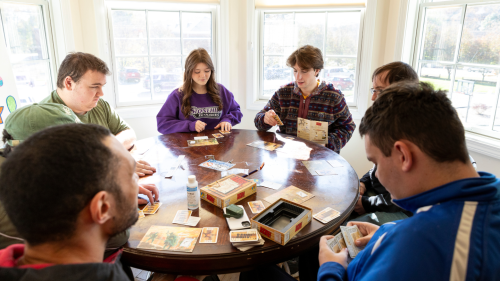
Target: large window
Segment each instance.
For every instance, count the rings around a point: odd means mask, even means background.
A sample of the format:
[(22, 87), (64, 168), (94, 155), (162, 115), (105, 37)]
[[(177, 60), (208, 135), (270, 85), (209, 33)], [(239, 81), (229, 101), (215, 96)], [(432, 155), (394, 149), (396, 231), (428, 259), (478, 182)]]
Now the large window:
[(499, 138), (500, 134), (499, 85), (500, 75), (500, 1), (491, 2), (486, 4), (482, 1), (470, 1), (466, 4), (462, 1), (430, 1), (421, 5), (419, 19), (419, 30), (415, 48), (414, 66), (417, 70), (421, 80), (432, 83), (436, 87), (446, 90), (466, 129), (470, 131)]
[(286, 65), (286, 60), (291, 53), (303, 45), (312, 45), (322, 50), (325, 64), (324, 69), (320, 73), (320, 78), (332, 83), (338, 89), (342, 91), (349, 105), (356, 105), (356, 99), (355, 91), (360, 50), (360, 34), (362, 18), (362, 10), (358, 9), (351, 10), (311, 11), (296, 11), (284, 12), (260, 11), (261, 48), (259, 54), (259, 74), (260, 94), (259, 98), (264, 100), (269, 99), (280, 86), (294, 81), (293, 70)]
[(49, 22), (47, 5), (47, 1), (35, 1), (11, 2), (0, 2), (1, 25), (3, 29), (5, 42), (9, 53), (10, 60), (17, 86), (19, 98), (19, 107), (39, 101), (48, 96), (55, 87), (55, 66), (53, 62), (53, 47), (50, 34)]
[(162, 103), (171, 92), (182, 84), (185, 59), (192, 50), (198, 48), (204, 48), (212, 56), (212, 60), (216, 63), (213, 54), (215, 54), (214, 25), (214, 9), (196, 10), (133, 10), (110, 8), (110, 32), (113, 49), (114, 71), (118, 105)]

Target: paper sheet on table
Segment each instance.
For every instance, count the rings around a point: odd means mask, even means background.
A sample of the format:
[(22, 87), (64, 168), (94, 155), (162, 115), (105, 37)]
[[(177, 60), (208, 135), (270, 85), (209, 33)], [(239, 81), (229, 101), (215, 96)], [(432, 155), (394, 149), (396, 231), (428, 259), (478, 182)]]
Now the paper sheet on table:
[[(294, 186), (290, 186), (273, 194), (263, 199), (266, 201), (272, 204), (282, 198), (296, 203), (300, 204), (314, 197), (314, 195)], [(304, 198), (303, 194), (307, 195)]]
[(320, 175), (315, 171), (319, 170), (324, 172), (326, 170), (330, 170), (334, 172), (333, 168), (324, 160), (316, 160), (312, 161), (302, 161), (303, 164), (308, 170), (311, 174), (311, 175), (315, 176)]

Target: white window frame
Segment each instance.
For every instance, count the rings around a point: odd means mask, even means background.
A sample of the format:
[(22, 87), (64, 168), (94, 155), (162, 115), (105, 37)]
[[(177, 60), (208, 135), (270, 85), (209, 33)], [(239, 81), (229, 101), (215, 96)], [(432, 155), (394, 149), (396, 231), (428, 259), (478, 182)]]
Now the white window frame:
[[(3, 24), (3, 20), (1, 10), (2, 3), (23, 4), (27, 4), (41, 6), (42, 10), (42, 16), (45, 33), (44, 40), (47, 46), (48, 59), (36, 60), (37, 61), (43, 61), (49, 63), (49, 68), (52, 88), (56, 90), (57, 84), (58, 55), (56, 57), (55, 44), (54, 46), (53, 25), (51, 21), (51, 16), (49, 2), (46, 0), (0, 0), (0, 27), (3, 30), (4, 38), (0, 38), (6, 46), (10, 57), (10, 44), (9, 44), (7, 32), (5, 32)], [(11, 62), (12, 68), (15, 64)], [(49, 96), (50, 92), (45, 94)], [(18, 93), (18, 94), (20, 98), (20, 93)]]
[(254, 0), (246, 0), (247, 14), (247, 93), (246, 108), (249, 110), (262, 110), (270, 98), (261, 99), (261, 94), (260, 77), (262, 77), (260, 66), (261, 60), (261, 23), (260, 19), (262, 11), (284, 12), (299, 11), (351, 10), (360, 9), (362, 10), (359, 41), (356, 76), (356, 87), (354, 93), (356, 105), (349, 104), (349, 109), (354, 119), (361, 119), (363, 116), (369, 104), (369, 90), (371, 86), (372, 59), (375, 28), (376, 13), (378, 0), (374, 0), (366, 1), (366, 7), (357, 5), (343, 6), (342, 8), (322, 7), (291, 9), (276, 8), (256, 9)]
[[(423, 18), (423, 11), (426, 7), (471, 5), (498, 4), (500, 1), (468, 0), (462, 0), (435, 2), (428, 0), (401, 0), (400, 7), (399, 26), (396, 39), (396, 50), (394, 59), (403, 61), (409, 63), (416, 69), (418, 60), (418, 50), (420, 41), (422, 36)], [(493, 158), (500, 159), (500, 138), (492, 135), (491, 133), (486, 133), (482, 130), (476, 128), (474, 129), (466, 128), (465, 134), (468, 150), (479, 153)], [(474, 66), (474, 64), (462, 63), (460, 65)], [(500, 79), (497, 82), (497, 92), (499, 91)]]
[[(358, 70), (360, 66), (361, 47), (364, 18), (364, 7), (360, 8), (332, 8), (328, 9), (306, 8), (300, 8), (279, 10), (273, 9), (256, 9), (256, 12), (259, 24), (259, 39), (258, 44), (259, 48), (258, 57), (259, 55), (258, 64), (259, 77), (258, 82), (258, 99), (267, 101), (272, 97), (263, 95), (264, 72), (263, 74), (263, 61), (265, 56), (286, 56), (284, 55), (264, 55), (264, 49), (263, 45), (264, 41), (264, 24), (265, 14), (270, 14), (293, 13), (295, 19), (295, 14), (302, 13), (321, 13), (326, 15), (325, 22), (325, 31), (323, 35), (323, 45), (321, 49), (324, 61), (327, 57), (339, 58), (356, 59), (356, 69), (354, 93), (354, 100), (351, 102), (347, 102), (347, 106), (356, 106), (357, 102), (357, 94), (358, 82), (357, 84), (359, 74)], [(358, 37), (358, 50), (356, 56), (348, 55), (327, 55), (325, 50), (326, 48), (326, 36), (328, 20), (328, 13), (341, 13), (343, 12), (360, 12), (360, 25)], [(322, 77), (324, 69), (321, 70), (319, 78)], [(293, 77), (290, 77), (289, 82), (293, 81)]]
[[(219, 72), (221, 62), (220, 57), (218, 37), (218, 10), (216, 5), (200, 4), (150, 3), (128, 2), (124, 2), (106, 1), (107, 7), (108, 42), (111, 51), (110, 58), (113, 80), (114, 85), (118, 85), (118, 72), (116, 62), (116, 57), (127, 57), (128, 55), (121, 55), (117, 56), (114, 47), (114, 38), (113, 33), (112, 18), (111, 14), (112, 10), (122, 10), (145, 11), (147, 16), (148, 11), (177, 12), (181, 14), (184, 12), (194, 13), (201, 12), (205, 13), (210, 12), (212, 19), (212, 56), (216, 72)], [(124, 107), (141, 106), (161, 106), (166, 101), (157, 99), (155, 100), (119, 102), (119, 93), (116, 86), (114, 88), (114, 102), (118, 108)], [(148, 31), (148, 55), (130, 55), (132, 57), (145, 57), (149, 58), (158, 57), (168, 57), (168, 55), (150, 55), (149, 32), (149, 28), (147, 25)], [(151, 59), (149, 59), (150, 68), (150, 72), (152, 71), (151, 66)], [(184, 65), (181, 65), (181, 66), (184, 71)], [(186, 54), (172, 56), (182, 56)], [(152, 87), (149, 88), (153, 91)], [(141, 8), (138, 8), (139, 4)]]

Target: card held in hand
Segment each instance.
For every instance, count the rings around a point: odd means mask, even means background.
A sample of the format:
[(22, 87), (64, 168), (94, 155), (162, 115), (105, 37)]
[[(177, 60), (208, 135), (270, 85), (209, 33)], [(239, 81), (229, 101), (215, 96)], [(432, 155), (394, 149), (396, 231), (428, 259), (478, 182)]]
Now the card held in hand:
[(362, 249), (362, 248), (356, 246), (354, 242), (359, 238), (363, 237), (358, 228), (355, 224), (354, 226), (340, 226), (341, 232), (344, 238), (345, 243), (348, 249), (349, 255), (350, 253), (351, 258), (355, 258), (357, 255)]

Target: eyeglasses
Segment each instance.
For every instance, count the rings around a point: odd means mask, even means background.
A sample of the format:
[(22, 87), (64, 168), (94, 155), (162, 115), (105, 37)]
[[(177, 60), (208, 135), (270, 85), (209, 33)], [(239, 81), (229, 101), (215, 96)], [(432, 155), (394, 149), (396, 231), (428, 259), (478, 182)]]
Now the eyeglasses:
[(370, 91), (372, 95), (376, 93), (377, 93), (377, 94), (381, 92), (382, 90), (371, 88), (370, 87)]

